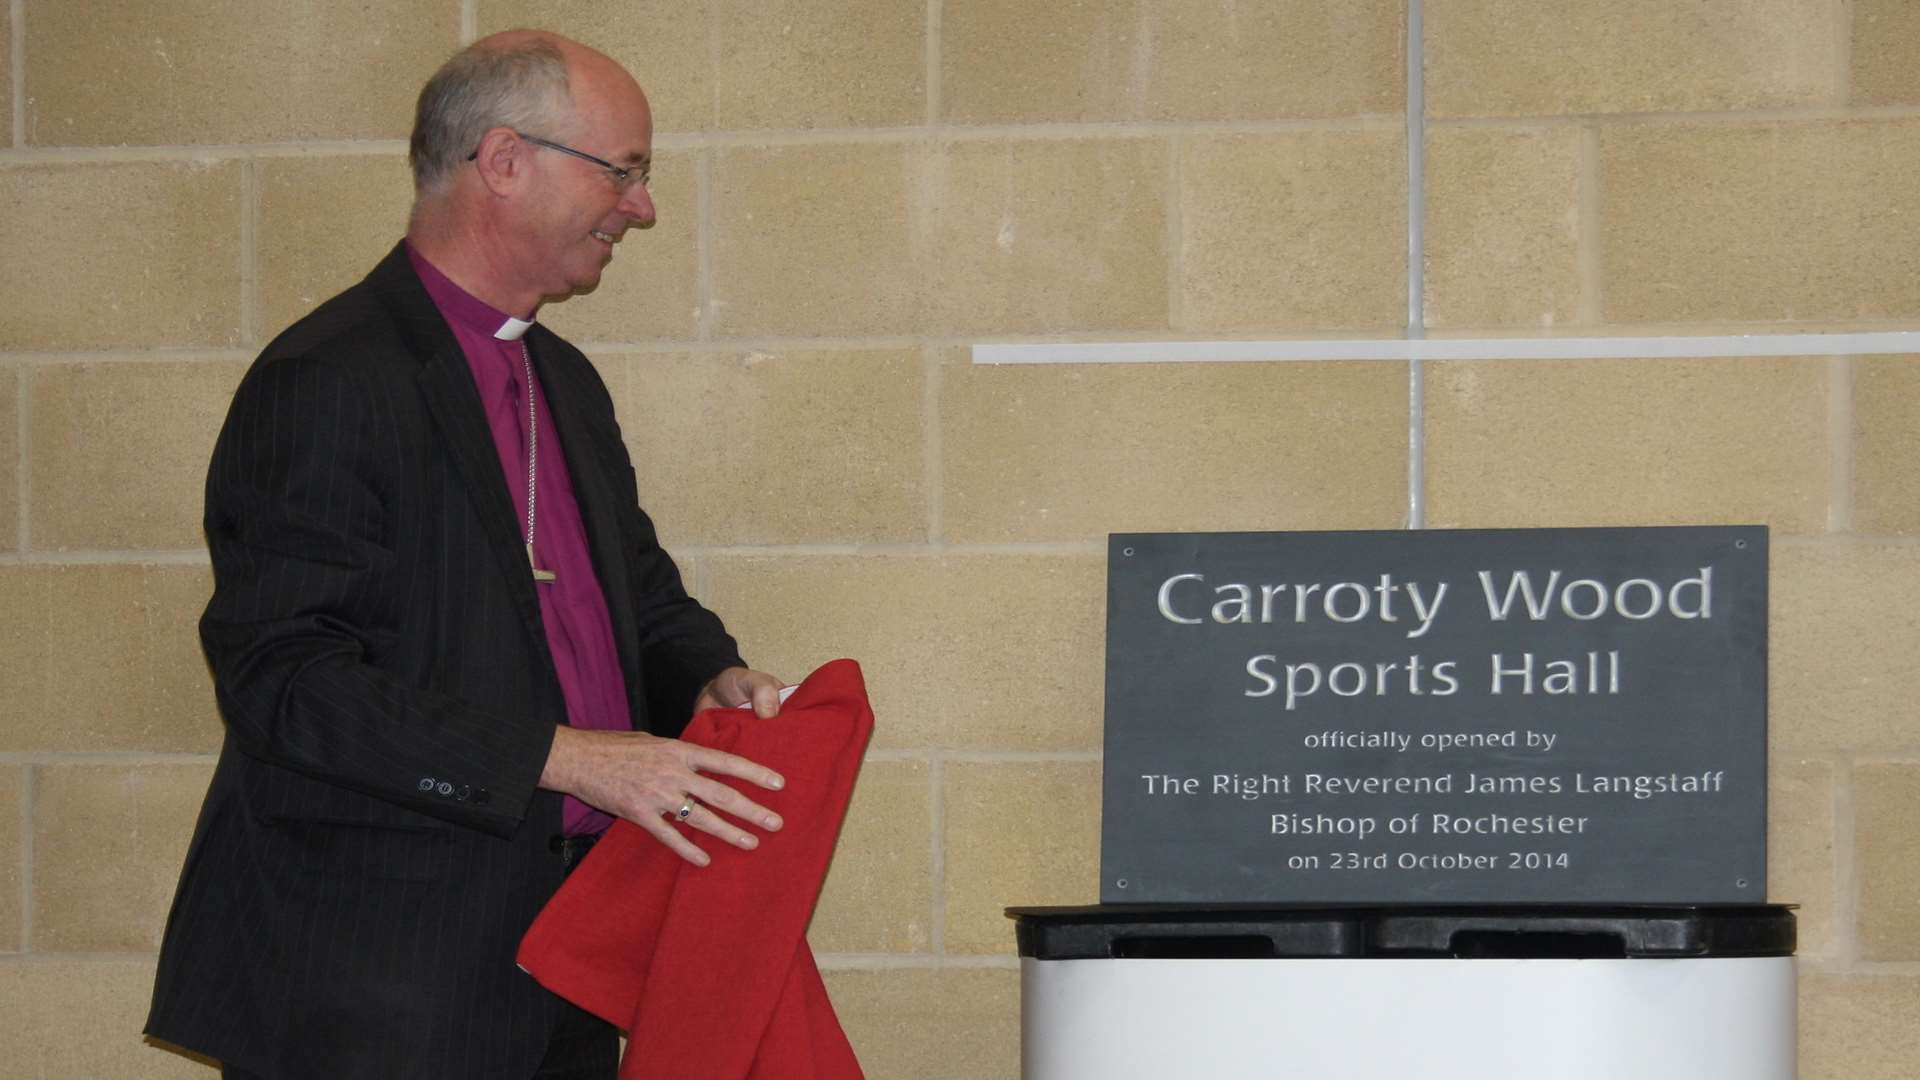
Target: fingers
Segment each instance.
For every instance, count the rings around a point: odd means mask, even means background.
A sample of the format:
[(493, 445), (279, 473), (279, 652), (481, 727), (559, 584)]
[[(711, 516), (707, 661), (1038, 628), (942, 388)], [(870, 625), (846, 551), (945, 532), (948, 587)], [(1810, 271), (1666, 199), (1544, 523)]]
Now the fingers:
[(784, 778), (772, 769), (740, 756), (687, 743), (690, 749), (686, 759), (689, 768), (698, 772), (731, 776), (770, 790), (778, 791), (784, 788)]
[[(739, 822), (771, 832), (783, 828), (782, 817), (734, 787), (702, 773), (735, 777), (771, 790), (783, 788), (785, 779), (773, 770), (738, 755), (682, 743), (686, 773), (681, 779), (681, 796), (663, 807), (639, 823), (677, 854), (696, 866), (709, 866), (711, 858), (690, 840), (688, 834), (672, 826), (676, 820), (744, 851), (755, 850), (761, 842)], [(690, 811), (683, 818), (678, 811), (690, 805)]]
[(751, 670), (743, 667), (731, 667), (722, 670), (706, 683), (697, 696), (695, 706), (695, 712), (708, 708), (726, 708), (735, 707), (751, 698), (751, 684), (743, 685), (743, 676), (751, 674)]
[[(751, 830), (776, 831), (785, 825), (779, 815), (742, 792), (746, 784), (777, 791), (785, 786), (785, 778), (772, 769), (731, 753), (636, 732), (592, 732), (561, 728), (542, 776), (542, 785), (561, 790), (637, 824), (686, 861), (697, 866), (708, 866), (711, 858), (693, 843), (692, 833), (672, 827), (676, 819), (742, 850), (754, 850), (761, 841)], [(678, 819), (677, 812), (691, 800), (686, 819)]]
[(779, 713), (779, 691), (783, 684), (777, 677), (760, 671), (738, 666), (725, 669), (708, 681), (696, 697), (695, 713), (710, 708), (751, 708), (760, 719), (771, 719)]
[[(778, 831), (785, 824), (778, 814), (757, 803), (729, 785), (701, 777), (689, 786), (689, 796), (704, 807), (722, 811), (741, 821), (769, 831)], [(699, 816), (697, 807), (694, 816)]]
[(759, 838), (721, 814), (720, 810), (771, 831), (778, 831), (784, 824), (779, 816), (740, 794), (729, 786), (702, 778), (693, 785), (698, 791), (690, 791), (678, 805), (663, 810), (659, 816), (641, 824), (678, 854), (699, 866), (707, 866), (711, 860), (668, 822), (677, 821), (707, 833), (742, 850), (751, 851), (759, 846)]
[(676, 854), (695, 866), (704, 867), (710, 864), (712, 858), (692, 843), (688, 837), (668, 823), (666, 818), (649, 816), (635, 822)]
[(758, 847), (760, 842), (757, 836), (743, 829), (705, 805), (696, 804), (691, 814), (682, 820), (686, 824), (716, 837), (740, 849), (750, 851)]
[(779, 681), (768, 677), (755, 683), (752, 689), (751, 706), (756, 716), (761, 719), (772, 719), (779, 713)]

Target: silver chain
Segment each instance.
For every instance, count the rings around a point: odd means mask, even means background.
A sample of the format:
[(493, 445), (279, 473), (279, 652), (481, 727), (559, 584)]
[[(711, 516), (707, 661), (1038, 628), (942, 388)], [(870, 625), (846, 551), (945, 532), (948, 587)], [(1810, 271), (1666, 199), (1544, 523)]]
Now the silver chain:
[(537, 419), (534, 384), (529, 350), (523, 339), (520, 344), (521, 348), (528, 410), (528, 464), (526, 530), (526, 542), (530, 550), (535, 538), (537, 482)]

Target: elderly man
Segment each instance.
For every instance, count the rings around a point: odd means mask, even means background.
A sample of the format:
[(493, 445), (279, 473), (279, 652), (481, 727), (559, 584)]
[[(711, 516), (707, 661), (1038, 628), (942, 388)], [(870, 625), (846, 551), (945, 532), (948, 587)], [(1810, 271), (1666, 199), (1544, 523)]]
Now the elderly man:
[(580, 352), (532, 321), (542, 300), (593, 287), (630, 226), (649, 227), (650, 108), (637, 83), (609, 58), (554, 35), (521, 30), (484, 39), (452, 58), (422, 90), (410, 149), (417, 197), (406, 239), (363, 281), (323, 305), (269, 344), (237, 392), (209, 469), (205, 521), (217, 587), (200, 626), (227, 732), (166, 929), (148, 1033), (224, 1061), (229, 1077), (613, 1077), (617, 1033), (540, 988), (513, 965), (516, 943), (536, 913), (613, 815), (635, 822), (696, 866), (708, 859), (669, 819), (746, 850), (783, 823), (743, 792), (782, 785), (770, 768), (674, 739), (697, 708), (750, 705), (763, 718), (776, 713), (778, 680), (747, 668), (719, 620), (689, 597), (642, 510), (607, 390)]

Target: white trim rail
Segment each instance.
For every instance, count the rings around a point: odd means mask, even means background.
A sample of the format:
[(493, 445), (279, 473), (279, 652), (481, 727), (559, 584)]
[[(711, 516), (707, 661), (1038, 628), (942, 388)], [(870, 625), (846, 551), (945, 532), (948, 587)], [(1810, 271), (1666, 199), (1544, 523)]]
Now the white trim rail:
[(1873, 332), (1716, 335), (1427, 339), (1341, 339), (996, 343), (978, 343), (971, 348), (972, 362), (980, 365), (1381, 360), (1454, 360), (1832, 356), (1920, 353), (1920, 331)]

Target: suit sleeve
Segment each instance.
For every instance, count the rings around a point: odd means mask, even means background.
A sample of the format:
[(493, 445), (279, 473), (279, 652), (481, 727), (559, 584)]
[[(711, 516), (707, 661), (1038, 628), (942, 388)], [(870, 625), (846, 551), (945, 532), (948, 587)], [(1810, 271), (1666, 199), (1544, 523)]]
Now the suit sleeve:
[(568, 347), (579, 364), (565, 369), (579, 374), (581, 395), (591, 400), (603, 437), (608, 479), (621, 506), (630, 511), (623, 525), (629, 574), (629, 601), (636, 620), (640, 653), (638, 660), (651, 732), (676, 738), (691, 719), (693, 704), (700, 690), (721, 670), (746, 663), (720, 618), (687, 593), (675, 562), (660, 544), (654, 524), (641, 506), (636, 480), (609, 394), (591, 363)]
[[(236, 395), (209, 470), (205, 523), (216, 589), (200, 627), (230, 738), (250, 756), (456, 824), (509, 836), (525, 813), (554, 738), (552, 725), (516, 722), (458, 698), (396, 679), (375, 662), (397, 639), (407, 584), (396, 570), (392, 466), (399, 440), (371, 390), (345, 367), (311, 357), (286, 357), (256, 365)], [(463, 795), (451, 799), (436, 788), (443, 779)]]
[(658, 734), (678, 737), (692, 717), (693, 706), (700, 690), (719, 672), (731, 666), (746, 666), (733, 637), (727, 633), (720, 618), (686, 593), (675, 562), (659, 545), (653, 524), (633, 496), (636, 520), (631, 527), (635, 565), (634, 604), (640, 632), (641, 665), (653, 730)]

